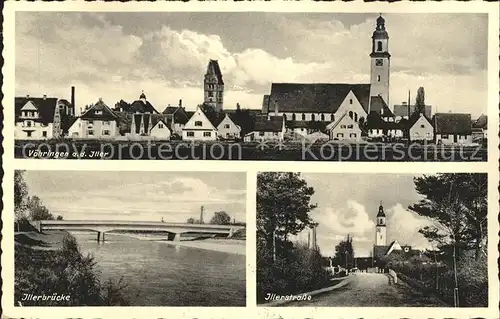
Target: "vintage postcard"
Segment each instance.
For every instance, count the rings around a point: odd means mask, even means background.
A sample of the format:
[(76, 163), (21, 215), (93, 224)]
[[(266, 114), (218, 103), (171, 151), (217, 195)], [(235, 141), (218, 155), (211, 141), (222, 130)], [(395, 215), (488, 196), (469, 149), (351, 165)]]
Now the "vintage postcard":
[(246, 319), (421, 318), (500, 318), (498, 273), (499, 213), (499, 11), (495, 3), (390, 3), (278, 1), (60, 2), (6, 2), (4, 9), (3, 92), (2, 269), (2, 318)]
[(371, 161), (487, 161), (488, 155), (488, 78), (488, 13), (466, 13), (270, 12), (150, 12), (35, 11), (15, 12), (15, 92), (12, 131), (15, 137), (15, 158), (185, 160)]

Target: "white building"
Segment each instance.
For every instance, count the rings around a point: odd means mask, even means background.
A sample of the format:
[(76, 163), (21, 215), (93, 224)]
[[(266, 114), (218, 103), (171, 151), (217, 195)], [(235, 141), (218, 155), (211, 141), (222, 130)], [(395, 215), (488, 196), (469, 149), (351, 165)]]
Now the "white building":
[(330, 139), (334, 140), (358, 142), (361, 141), (361, 134), (362, 132), (360, 128), (358, 123), (345, 112), (336, 122), (331, 122), (327, 127), (328, 132), (329, 130)]
[(109, 107), (100, 98), (97, 103), (87, 108), (77, 121), (75, 121), (69, 130), (72, 134), (69, 136), (76, 138), (101, 139), (110, 139), (114, 138), (118, 135), (117, 122), (117, 117)]
[(218, 133), (217, 129), (213, 123), (209, 120), (202, 110), (200, 106), (198, 106), (195, 112), (188, 121), (184, 127), (182, 131), (182, 139), (186, 140), (214, 141), (217, 140)]

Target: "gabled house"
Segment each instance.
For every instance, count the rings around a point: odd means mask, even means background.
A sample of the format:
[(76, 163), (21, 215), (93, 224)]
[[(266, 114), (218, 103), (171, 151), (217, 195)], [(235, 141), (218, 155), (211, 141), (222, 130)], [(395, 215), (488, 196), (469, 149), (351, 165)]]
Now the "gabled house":
[[(95, 104), (88, 107), (80, 117), (80, 121), (76, 121), (71, 128), (72, 133), (80, 131), (78, 136), (74, 135), (73, 137), (88, 138), (113, 138), (118, 135), (117, 124), (117, 116), (100, 98)], [(76, 125), (80, 125), (79, 129), (73, 127)]]
[(182, 131), (184, 127), (189, 120), (192, 115), (188, 113), (182, 105), (182, 100), (179, 100), (179, 106), (174, 106), (168, 105), (162, 113), (165, 117), (165, 120), (170, 124), (170, 128), (172, 132), (182, 137)]
[(202, 110), (199, 105), (196, 110), (184, 127), (182, 131), (182, 140), (196, 140), (211, 141), (217, 140), (218, 134), (217, 127), (210, 121)]
[(472, 132), (473, 138), (478, 138), (482, 139), (482, 138), (486, 139), (487, 137), (487, 126), (488, 122), (487, 115), (482, 114), (478, 119), (473, 122), (472, 127)]
[(384, 121), (379, 113), (373, 111), (368, 115), (367, 122), (368, 136), (371, 138), (383, 138), (387, 137), (394, 138), (402, 138), (404, 135), (404, 131), (408, 125), (400, 122), (390, 121)]
[(229, 113), (219, 113), (216, 122), (217, 126), (218, 136), (221, 139), (239, 139), (241, 136), (241, 127), (235, 123), (235, 121)]
[(344, 141), (344, 140), (356, 142), (361, 141), (361, 130), (358, 123), (351, 117), (350, 117), (348, 113), (344, 113), (337, 121), (331, 123), (326, 127), (329, 132), (330, 139)]
[(14, 101), (15, 115), (15, 124), (14, 137), (18, 139), (40, 139), (59, 138), (64, 136), (68, 130), (68, 123), (74, 121), (75, 109), (74, 103), (75, 99), (75, 88), (71, 86), (71, 103), (64, 99), (60, 99), (43, 95), (43, 97), (31, 97), (28, 95), (24, 97), (15, 97)]
[(282, 141), (284, 137), (285, 129), (285, 121), (283, 116), (270, 116), (260, 115), (262, 116), (257, 116), (253, 130), (245, 135), (244, 140), (246, 142), (256, 141), (271, 140)]
[(436, 144), (458, 144), (463, 145), (472, 144), (472, 128), (471, 115), (462, 113), (437, 113), (434, 117), (434, 125)]
[(408, 122), (409, 130), (409, 139), (412, 141), (424, 141), (422, 140), (430, 141), (434, 139), (434, 128), (432, 124), (432, 120), (428, 118), (425, 114), (421, 113), (415, 112), (410, 118)]
[(166, 120), (161, 116), (157, 115), (153, 115), (152, 118), (151, 125), (152, 125), (150, 130), (149, 135), (155, 139), (159, 139), (166, 140), (170, 139), (172, 132)]

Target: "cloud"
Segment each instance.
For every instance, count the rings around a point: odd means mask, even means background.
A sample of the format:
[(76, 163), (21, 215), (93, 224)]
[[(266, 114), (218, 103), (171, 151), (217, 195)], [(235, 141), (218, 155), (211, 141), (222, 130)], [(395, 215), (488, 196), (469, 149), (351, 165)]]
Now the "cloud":
[(422, 249), (432, 248), (430, 244), (424, 236), (417, 231), (424, 227), (433, 225), (432, 221), (426, 218), (418, 216), (418, 215), (404, 208), (400, 203), (387, 210), (387, 221), (386, 219), (388, 236), (390, 241), (396, 240), (401, 244), (408, 244), (415, 248)]
[(328, 208), (323, 210), (318, 214), (313, 215), (319, 222), (322, 228), (326, 228), (327, 229), (335, 234), (345, 236), (348, 234), (355, 237), (358, 235), (362, 237), (365, 233), (374, 229), (374, 223), (366, 211), (364, 206), (354, 200), (350, 199), (341, 207), (336, 209)]
[[(268, 93), (271, 82), (300, 82), (365, 83), (369, 81), (371, 40), (375, 17), (351, 24), (345, 24), (326, 15), (302, 14), (255, 14), (251, 17), (254, 24), (265, 20), (272, 35), (262, 34), (262, 40), (245, 41), (244, 32), (236, 27), (218, 29), (217, 34), (201, 29), (192, 31), (188, 20), (176, 29), (168, 25), (168, 21), (134, 27), (133, 23), (140, 23), (148, 16), (128, 21), (121, 13), (121, 25), (112, 14), (64, 12), (17, 12), (16, 17), (16, 52), (23, 52), (16, 55), (16, 95), (40, 95), (45, 94), (69, 98), (69, 85), (76, 85), (78, 108), (94, 102), (100, 97), (111, 106), (120, 99), (135, 100), (143, 89), (150, 100), (161, 112), (167, 104), (183, 99), (186, 106), (192, 109), (203, 100), (202, 82), (208, 59), (219, 59), (225, 82), (225, 108), (233, 108), (238, 101), (243, 107), (260, 108), (263, 94)], [(390, 38), (391, 64), (391, 105), (406, 100), (408, 89), (415, 93), (419, 85), (426, 88), (426, 101), (444, 111), (472, 112), (476, 116), (486, 110), (487, 15), (482, 14), (386, 14), (385, 19)], [(150, 28), (134, 34), (133, 29)], [(252, 24), (246, 23), (245, 28), (252, 28)]]

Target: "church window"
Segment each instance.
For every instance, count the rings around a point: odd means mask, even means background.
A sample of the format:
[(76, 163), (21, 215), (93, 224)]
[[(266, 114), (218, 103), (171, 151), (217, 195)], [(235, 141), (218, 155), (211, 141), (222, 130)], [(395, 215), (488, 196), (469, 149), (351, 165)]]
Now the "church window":
[(302, 113), (302, 120), (305, 120), (306, 118), (304, 113)]
[(383, 42), (379, 41), (377, 43), (377, 51), (382, 51), (382, 43)]
[(379, 83), (381, 79), (380, 75), (377, 75), (377, 80)]

